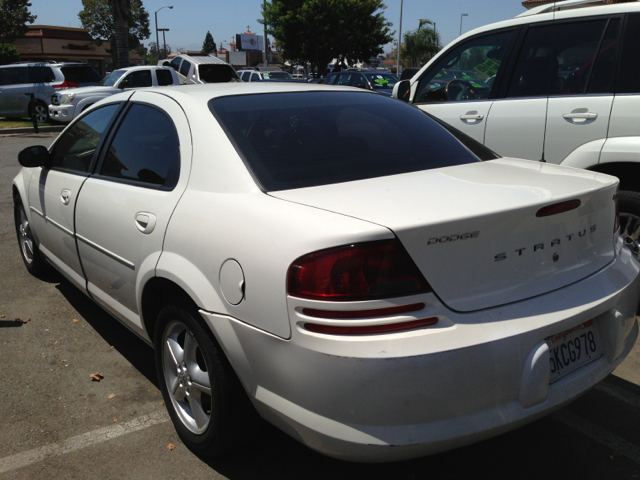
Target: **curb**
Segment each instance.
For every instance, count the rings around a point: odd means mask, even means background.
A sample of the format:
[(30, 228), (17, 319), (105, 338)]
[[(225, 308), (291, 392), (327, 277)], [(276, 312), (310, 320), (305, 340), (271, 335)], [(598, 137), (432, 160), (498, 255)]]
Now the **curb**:
[[(0, 129), (0, 135), (13, 134), (32, 134), (36, 132), (32, 127), (23, 127), (19, 128), (8, 128)], [(38, 127), (38, 133), (42, 133), (59, 132), (63, 130), (67, 125), (57, 125), (55, 126), (44, 126)]]

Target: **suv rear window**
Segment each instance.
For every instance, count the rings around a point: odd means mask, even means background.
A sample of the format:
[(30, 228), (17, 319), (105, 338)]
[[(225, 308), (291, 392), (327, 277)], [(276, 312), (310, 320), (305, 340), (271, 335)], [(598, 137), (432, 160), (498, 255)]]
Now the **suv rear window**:
[(441, 126), (415, 107), (374, 94), (350, 92), (297, 92), (223, 97), (209, 101), (209, 108), (222, 125), (238, 152), (263, 188), (268, 191), (274, 191), (331, 184), (470, 163), (480, 160)]
[(228, 82), (238, 78), (233, 68), (228, 65), (216, 64), (202, 64), (198, 66), (199, 76), (202, 81), (208, 83), (217, 83)]
[(100, 81), (102, 77), (97, 71), (90, 67), (77, 66), (79, 67), (61, 67), (61, 71), (66, 81), (76, 83), (93, 83), (95, 84)]

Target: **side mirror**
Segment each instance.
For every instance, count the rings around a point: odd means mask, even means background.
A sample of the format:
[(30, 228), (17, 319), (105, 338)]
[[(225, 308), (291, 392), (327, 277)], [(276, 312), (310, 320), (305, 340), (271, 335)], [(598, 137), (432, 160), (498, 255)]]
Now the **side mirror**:
[(410, 100), (410, 80), (403, 80), (396, 83), (393, 88), (392, 97), (394, 98), (408, 103)]
[(49, 158), (49, 153), (46, 147), (42, 146), (32, 146), (24, 149), (18, 154), (18, 160), (20, 164), (24, 167), (30, 168), (35, 167), (41, 167), (45, 166)]

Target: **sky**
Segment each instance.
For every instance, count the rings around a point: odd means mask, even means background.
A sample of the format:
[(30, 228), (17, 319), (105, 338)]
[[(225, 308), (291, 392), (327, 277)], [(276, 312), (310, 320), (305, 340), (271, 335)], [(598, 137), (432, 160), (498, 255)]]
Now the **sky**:
[[(142, 43), (148, 46), (150, 41), (155, 41), (155, 27), (154, 12), (167, 5), (173, 5), (173, 9), (165, 8), (158, 13), (158, 27), (171, 29), (165, 33), (167, 43), (174, 51), (178, 49), (201, 50), (207, 31), (210, 31), (217, 45), (222, 41), (225, 48), (235, 35), (246, 31), (248, 25), (251, 31), (261, 34), (262, 25), (256, 21), (260, 16), (262, 0), (143, 0), (143, 4), (150, 16), (151, 37)], [(521, 4), (522, 0), (403, 0), (402, 25), (403, 34), (418, 27), (419, 19), (426, 18), (436, 23), (436, 28), (440, 35), (444, 46), (459, 36), (461, 14), (468, 13), (462, 20), (462, 29), (463, 33), (478, 27), (513, 17), (525, 11)], [(48, 25), (72, 27), (82, 27), (77, 14), (83, 9), (81, 0), (30, 0), (32, 5), (30, 10), (37, 18), (33, 25)], [(383, 12), (388, 21), (393, 23), (391, 30), (396, 32), (393, 37), (397, 38), (399, 26), (401, 0), (384, 0), (387, 7)], [(389, 52), (392, 48), (392, 44), (383, 47)], [(162, 43), (162, 33), (160, 33), (160, 43)]]

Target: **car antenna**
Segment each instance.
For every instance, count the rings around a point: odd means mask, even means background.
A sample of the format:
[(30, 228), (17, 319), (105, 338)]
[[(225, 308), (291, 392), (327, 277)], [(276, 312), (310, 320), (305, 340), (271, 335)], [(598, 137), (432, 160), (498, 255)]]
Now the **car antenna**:
[[(547, 95), (546, 104), (545, 119), (545, 123), (543, 137), (543, 148), (541, 157), (540, 162), (546, 163), (545, 154), (546, 138), (546, 134), (548, 118), (549, 95), (550, 79), (548, 79), (547, 86)], [(556, 31), (555, 26), (556, 0), (553, 1), (552, 18), (552, 35), (555, 35)]]

